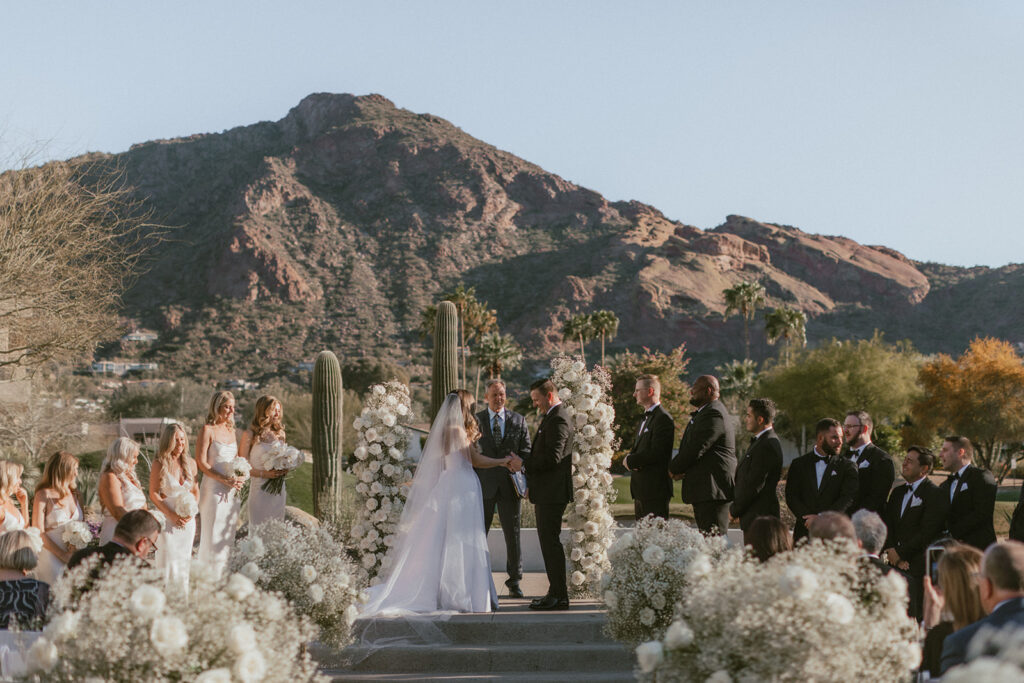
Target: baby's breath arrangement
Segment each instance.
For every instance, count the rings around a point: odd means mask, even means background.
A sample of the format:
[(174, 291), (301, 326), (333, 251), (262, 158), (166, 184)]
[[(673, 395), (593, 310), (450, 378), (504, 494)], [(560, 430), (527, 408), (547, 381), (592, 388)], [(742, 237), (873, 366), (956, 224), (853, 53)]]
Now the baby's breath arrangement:
[(690, 581), (709, 572), (728, 547), (727, 538), (720, 536), (707, 537), (683, 521), (646, 517), (617, 539), (608, 552), (612, 568), (603, 578), (604, 589), (603, 598), (608, 610), (606, 630), (611, 637), (632, 644), (661, 638), (672, 619), (675, 605), (685, 596)]
[(357, 604), (361, 598), (363, 573), (346, 558), (344, 549), (329, 529), (304, 527), (280, 520), (271, 520), (251, 529), (248, 537), (237, 541), (230, 562), (230, 569), (251, 578), (262, 590), (279, 592), (291, 603), (296, 612), (308, 616), (320, 629), (319, 640), (337, 647), (343, 647), (352, 641), (351, 627), (357, 615)]
[(193, 563), (189, 595), (163, 591), (164, 572), (125, 561), (116, 562), (100, 578), (90, 582), (89, 573), (96, 564), (89, 561), (67, 572), (54, 587), (50, 622), (27, 653), (28, 676), (22, 680), (56, 682), (102, 681), (112, 683), (167, 680), (203, 683), (218, 681), (320, 681), (316, 666), (303, 646), (315, 636), (315, 627), (283, 599), (263, 591), (244, 575), (234, 573), (222, 580), (198, 563)]
[(1018, 683), (1024, 679), (1024, 627), (1013, 624), (998, 629), (988, 626), (981, 627), (968, 645), (967, 663), (950, 669), (942, 679), (943, 683)]

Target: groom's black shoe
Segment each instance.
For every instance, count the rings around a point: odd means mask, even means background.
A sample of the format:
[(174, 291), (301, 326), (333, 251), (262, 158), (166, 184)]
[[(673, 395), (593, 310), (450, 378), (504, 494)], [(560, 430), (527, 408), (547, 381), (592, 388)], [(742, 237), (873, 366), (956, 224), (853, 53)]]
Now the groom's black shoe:
[(510, 598), (523, 598), (525, 597), (518, 583), (519, 582), (505, 582), (508, 589)]
[(548, 600), (551, 596), (546, 594), (545, 596), (533, 599), (530, 604), (531, 607), (541, 604), (543, 602)]
[(569, 601), (565, 598), (556, 598), (552, 596), (548, 596), (538, 601), (532, 602), (530, 605), (530, 609), (546, 611), (565, 610), (569, 610)]

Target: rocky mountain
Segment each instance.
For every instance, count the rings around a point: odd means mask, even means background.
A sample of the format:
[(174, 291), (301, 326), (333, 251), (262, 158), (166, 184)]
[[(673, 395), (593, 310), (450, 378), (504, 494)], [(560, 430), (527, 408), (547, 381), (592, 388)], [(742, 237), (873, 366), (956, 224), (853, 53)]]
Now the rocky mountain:
[(909, 337), (923, 350), (960, 350), (976, 333), (1020, 338), (1024, 321), (1015, 294), (1021, 291), (1024, 268), (964, 269), (917, 263), (890, 249), (732, 215), (711, 231), (669, 220), (655, 208), (636, 202), (614, 202), (472, 137), (441, 118), (400, 109), (382, 96), (313, 94), (280, 119), (212, 134), (138, 144), (125, 153), (94, 157), (121, 170), (160, 221), (176, 228), (149, 256), (148, 271), (125, 297), (125, 316), (161, 331), (161, 341), (148, 354), (173, 372), (208, 376), (258, 376), (284, 369), (328, 346), (351, 357), (424, 358), (416, 330), (423, 307), (460, 280), (475, 287), (497, 312), (501, 330), (515, 334), (530, 356), (541, 357), (561, 347), (560, 323), (573, 312), (612, 308), (622, 320), (615, 347), (671, 348), (685, 341), (689, 350), (710, 364), (742, 353), (739, 320), (725, 321), (722, 290), (743, 279), (762, 281), (773, 304), (794, 306), (808, 312), (810, 338), (868, 336), (878, 327), (893, 337)]

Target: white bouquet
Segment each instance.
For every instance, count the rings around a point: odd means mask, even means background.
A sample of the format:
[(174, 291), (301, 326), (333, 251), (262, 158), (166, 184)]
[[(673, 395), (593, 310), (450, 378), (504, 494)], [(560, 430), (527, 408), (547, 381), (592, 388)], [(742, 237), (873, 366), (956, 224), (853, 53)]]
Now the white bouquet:
[[(281, 441), (274, 443), (264, 457), (265, 469), (293, 471), (305, 462), (305, 456), (301, 451)], [(285, 476), (265, 480), (261, 487), (262, 490), (275, 495), (280, 495), (283, 489)]]
[(88, 524), (83, 521), (72, 521), (63, 525), (62, 532), (62, 541), (69, 546), (79, 550), (85, 548), (93, 539), (93, 535)]
[(235, 457), (231, 463), (231, 470), (234, 476), (241, 479), (246, 480), (250, 479), (250, 474), (252, 467), (247, 459), (240, 457)]
[(29, 526), (24, 529), (29, 535), (29, 540), (34, 551), (38, 554), (43, 548), (42, 535), (39, 529), (33, 526)]
[(184, 487), (178, 487), (164, 500), (175, 514), (183, 518), (187, 518), (195, 516), (198, 512), (198, 504), (191, 491)]

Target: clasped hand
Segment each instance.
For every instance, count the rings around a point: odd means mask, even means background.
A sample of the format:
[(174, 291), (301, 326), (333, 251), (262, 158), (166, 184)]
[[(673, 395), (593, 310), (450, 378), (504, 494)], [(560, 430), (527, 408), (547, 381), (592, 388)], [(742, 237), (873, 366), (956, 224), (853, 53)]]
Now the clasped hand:
[(521, 471), (523, 464), (522, 458), (514, 455), (509, 455), (502, 459), (503, 461), (503, 466), (513, 472), (517, 472)]

